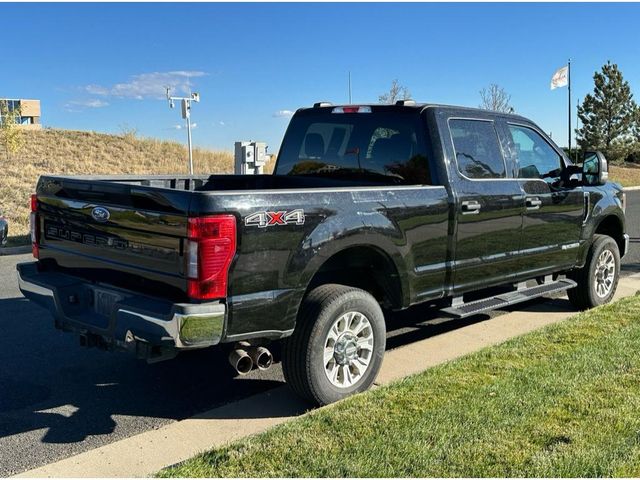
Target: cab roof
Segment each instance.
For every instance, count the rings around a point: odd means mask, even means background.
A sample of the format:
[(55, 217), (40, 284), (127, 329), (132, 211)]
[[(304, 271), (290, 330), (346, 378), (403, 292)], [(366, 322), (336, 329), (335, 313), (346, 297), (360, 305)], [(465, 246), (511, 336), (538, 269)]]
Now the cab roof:
[(413, 111), (417, 113), (427, 110), (434, 110), (445, 111), (451, 114), (456, 114), (482, 116), (497, 116), (531, 123), (531, 120), (514, 113), (501, 112), (478, 108), (454, 105), (431, 103), (420, 103), (412, 101), (399, 101), (394, 104), (361, 103), (355, 104), (332, 104), (328, 102), (318, 102), (312, 107), (304, 107), (299, 109), (296, 113), (304, 111), (305, 112), (319, 111), (326, 112), (337, 108), (370, 107), (372, 112), (380, 111), (401, 112)]

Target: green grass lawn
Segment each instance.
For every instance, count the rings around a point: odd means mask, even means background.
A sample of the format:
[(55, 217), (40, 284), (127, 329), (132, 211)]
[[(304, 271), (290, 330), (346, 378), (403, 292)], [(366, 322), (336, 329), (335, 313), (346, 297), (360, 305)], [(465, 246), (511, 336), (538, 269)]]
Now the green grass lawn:
[(201, 455), (158, 474), (163, 477), (257, 477), (272, 476), (285, 477), (454, 476), (475, 477), (500, 476), (557, 477), (640, 476), (640, 295), (578, 315), (560, 323), (437, 367), (395, 383), (332, 405), (258, 435)]

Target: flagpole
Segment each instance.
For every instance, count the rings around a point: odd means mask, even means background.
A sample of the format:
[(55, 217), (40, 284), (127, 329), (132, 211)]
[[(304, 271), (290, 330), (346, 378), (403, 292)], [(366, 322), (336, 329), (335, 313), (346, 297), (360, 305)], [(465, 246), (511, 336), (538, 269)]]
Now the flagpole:
[(571, 149), (572, 145), (571, 138), (571, 112), (572, 114), (571, 107), (571, 61), (569, 58), (568, 63), (568, 142), (569, 158), (571, 158)]
[[(576, 123), (576, 130), (580, 131), (579, 130), (580, 120), (579, 116), (580, 98), (578, 98), (576, 104), (576, 118), (577, 116)], [(578, 149), (579, 151), (577, 139), (576, 141), (576, 154), (575, 159), (577, 165), (578, 162)]]

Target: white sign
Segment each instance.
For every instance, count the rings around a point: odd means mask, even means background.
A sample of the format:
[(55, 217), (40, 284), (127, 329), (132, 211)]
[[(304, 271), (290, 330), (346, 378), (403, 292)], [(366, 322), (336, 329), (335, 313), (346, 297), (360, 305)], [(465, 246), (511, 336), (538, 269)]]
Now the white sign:
[(557, 70), (552, 77), (550, 86), (551, 90), (561, 87), (568, 86), (568, 66), (564, 66)]

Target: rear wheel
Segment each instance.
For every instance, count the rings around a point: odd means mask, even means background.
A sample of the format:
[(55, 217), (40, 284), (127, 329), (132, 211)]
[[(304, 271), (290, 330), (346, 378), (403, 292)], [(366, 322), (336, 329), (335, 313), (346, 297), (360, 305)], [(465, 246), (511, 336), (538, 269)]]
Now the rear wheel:
[(574, 307), (583, 310), (611, 302), (618, 284), (620, 268), (620, 257), (618, 245), (611, 237), (604, 235), (595, 235), (584, 267), (569, 274), (568, 277), (577, 282), (577, 287), (568, 291), (568, 297)]
[(319, 405), (324, 405), (369, 388), (377, 376), (381, 365), (386, 343), (384, 318), (381, 308), (373, 296), (361, 289), (334, 284), (328, 284), (316, 288), (309, 293), (303, 302), (294, 334), (286, 340), (283, 346), (283, 370), (286, 381), (297, 394)]

